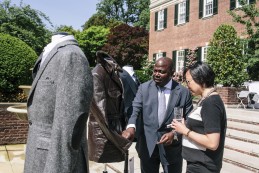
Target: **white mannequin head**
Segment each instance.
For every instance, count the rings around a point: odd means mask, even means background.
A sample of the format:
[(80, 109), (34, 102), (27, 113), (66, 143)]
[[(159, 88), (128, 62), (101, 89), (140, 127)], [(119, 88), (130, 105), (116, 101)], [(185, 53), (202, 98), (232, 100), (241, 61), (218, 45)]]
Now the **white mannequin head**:
[(129, 65), (125, 65), (124, 67), (123, 65), (123, 69), (128, 72), (131, 76), (135, 73), (134, 72), (133, 66)]
[(68, 35), (70, 35), (68, 33), (64, 32), (56, 32), (58, 33), (54, 33), (51, 38), (51, 41), (54, 42), (58, 41), (59, 39)]

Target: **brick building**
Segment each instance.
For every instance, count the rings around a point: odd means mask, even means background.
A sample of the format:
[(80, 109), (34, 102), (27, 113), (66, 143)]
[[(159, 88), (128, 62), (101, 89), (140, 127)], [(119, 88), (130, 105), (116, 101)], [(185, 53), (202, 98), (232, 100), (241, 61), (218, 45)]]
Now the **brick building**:
[[(184, 65), (185, 57), (188, 49), (194, 49), (198, 48), (198, 53), (199, 59), (203, 61), (206, 59), (207, 49), (209, 42), (217, 28), (222, 24), (228, 24), (233, 25), (241, 38), (245, 29), (242, 25), (232, 22), (232, 17), (228, 14), (228, 10), (238, 10), (240, 6), (238, 0), (151, 0), (150, 7), (150, 29), (149, 52), (149, 60), (156, 59), (162, 56), (166, 56), (172, 58), (174, 62), (176, 71), (180, 71)], [(256, 0), (247, 0), (247, 4), (256, 3)]]

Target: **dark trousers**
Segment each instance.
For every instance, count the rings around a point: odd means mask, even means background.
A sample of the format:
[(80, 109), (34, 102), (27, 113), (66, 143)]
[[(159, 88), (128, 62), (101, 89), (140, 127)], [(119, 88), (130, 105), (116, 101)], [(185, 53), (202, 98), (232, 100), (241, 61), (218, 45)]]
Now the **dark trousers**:
[[(150, 158), (148, 152), (141, 153), (146, 155), (141, 155), (144, 156), (140, 158), (141, 172), (142, 173), (159, 173), (159, 169), (161, 161), (159, 156), (159, 152), (158, 147), (156, 147), (151, 157)], [(180, 158), (179, 162), (173, 164), (167, 165), (162, 165), (164, 172), (165, 173), (182, 173), (182, 164), (183, 160), (181, 159)]]
[(186, 173), (218, 173), (221, 171), (217, 171), (215, 170), (213, 171), (208, 169), (204, 164), (197, 162), (187, 162), (187, 166)]

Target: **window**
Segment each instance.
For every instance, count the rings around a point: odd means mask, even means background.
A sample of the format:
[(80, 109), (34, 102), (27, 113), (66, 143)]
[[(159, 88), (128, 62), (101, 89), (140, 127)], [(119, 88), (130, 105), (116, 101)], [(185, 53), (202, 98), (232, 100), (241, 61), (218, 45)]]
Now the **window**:
[(174, 25), (182, 24), (188, 22), (189, 22), (189, 1), (191, 0), (187, 0), (185, 1), (184, 1), (180, 3), (175, 5), (175, 10)]
[(183, 50), (179, 50), (181, 51), (177, 51), (176, 62), (176, 72), (182, 71), (184, 67), (185, 53), (185, 51)]
[(210, 16), (214, 15), (218, 13), (218, 0), (199, 0), (199, 18), (209, 17)]
[(156, 60), (157, 60), (162, 57), (163, 57), (163, 52), (159, 52), (161, 53), (157, 53), (156, 56)]
[(202, 54), (201, 61), (206, 62), (207, 58), (208, 46), (204, 47), (202, 47)]
[(213, 13), (213, 0), (205, 0), (204, 7), (204, 13), (205, 11), (204, 17), (211, 16)]
[[(243, 0), (230, 0), (230, 10), (231, 10), (242, 7), (241, 3), (239, 3)], [(255, 0), (244, 0), (244, 2), (248, 4), (252, 4), (256, 2)]]
[(158, 30), (164, 29), (164, 10), (162, 10), (158, 12), (158, 25), (157, 23), (158, 27)]
[(153, 56), (153, 61), (155, 61), (162, 57), (166, 57), (166, 52), (161, 52), (157, 53), (154, 53)]
[(164, 10), (161, 10), (155, 13), (155, 31), (160, 30), (162, 30), (166, 28), (167, 26), (167, 9), (162, 9)]
[(179, 4), (179, 10), (178, 21), (179, 23), (177, 24), (180, 24), (185, 23), (186, 17), (186, 2), (183, 2)]

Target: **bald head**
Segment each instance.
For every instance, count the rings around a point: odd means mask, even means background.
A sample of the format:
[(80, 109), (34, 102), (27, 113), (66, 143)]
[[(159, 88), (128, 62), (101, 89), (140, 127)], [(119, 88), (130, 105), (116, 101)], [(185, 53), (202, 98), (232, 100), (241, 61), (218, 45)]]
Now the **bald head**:
[(171, 58), (166, 57), (162, 57), (160, 58), (156, 61), (155, 65), (164, 66), (168, 66), (169, 70), (172, 71), (173, 71), (173, 62)]
[(171, 79), (173, 71), (173, 67), (172, 60), (170, 58), (166, 57), (162, 57), (157, 60), (154, 66), (153, 75), (153, 79), (158, 86), (162, 87), (168, 83)]

